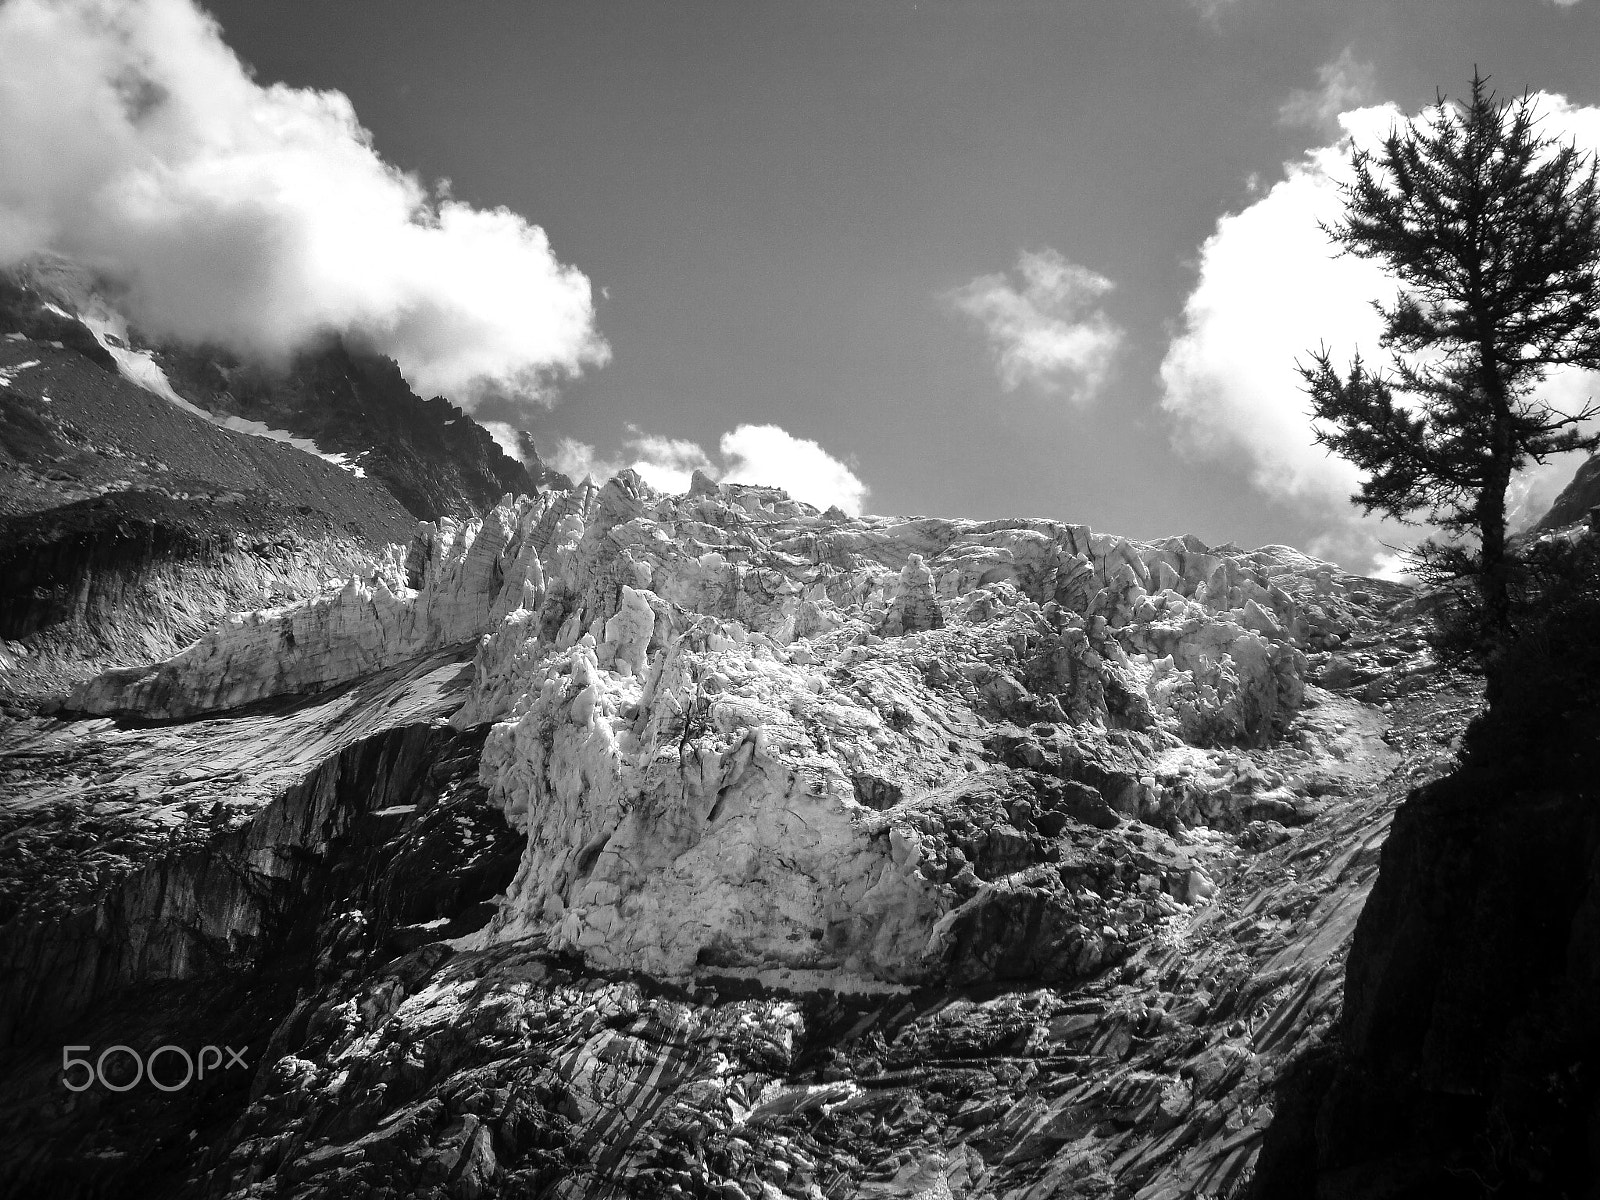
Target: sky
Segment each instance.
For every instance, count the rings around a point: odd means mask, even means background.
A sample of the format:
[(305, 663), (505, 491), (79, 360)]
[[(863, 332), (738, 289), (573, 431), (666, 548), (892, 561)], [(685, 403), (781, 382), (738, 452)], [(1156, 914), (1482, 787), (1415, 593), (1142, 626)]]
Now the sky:
[[(1365, 301), (1393, 290), (1368, 264), (1332, 259), (1319, 231), (1350, 143), (1465, 87), (1476, 64), (1503, 93), (1542, 92), (1557, 129), (1600, 146), (1600, 0), (1349, 0), (1107, 0), (1097, 3), (978, 0), (551, 0), (212, 0), (221, 40), (190, 19), (190, 0), (7, 0), (0, 8), (0, 54), (53, 64), (28, 95), (0, 80), (0, 155), (44, 162), (40, 129), (81, 146), (45, 185), (0, 182), (0, 260), (46, 244), (125, 265), (146, 320), (173, 333), (233, 337), (272, 355), (327, 324), (359, 331), (397, 358), (418, 390), (444, 390), (485, 421), (527, 428), (547, 459), (601, 474), (636, 461), (669, 486), (697, 467), (726, 479), (776, 483), (851, 511), (979, 517), (1051, 516), (1142, 539), (1189, 531), (1211, 542), (1292, 543), (1368, 570), (1402, 532), (1357, 521), (1345, 500), (1357, 477), (1311, 445), (1293, 359), (1326, 339), (1341, 358), (1376, 337)], [(110, 79), (126, 118), (98, 117), (114, 137), (64, 103), (44, 112), (37, 95), (71, 96), (71, 70)], [(117, 208), (80, 212), (85, 180), (120, 182)], [(1561, 481), (1550, 471), (1529, 483), (1546, 503)], [(98, 47), (88, 65), (42, 47)], [(77, 25), (48, 25), (63, 9), (89, 12)], [(230, 52), (254, 74), (229, 74)], [(1576, 396), (1587, 380), (1553, 381)], [(201, 263), (211, 237), (220, 266)]]

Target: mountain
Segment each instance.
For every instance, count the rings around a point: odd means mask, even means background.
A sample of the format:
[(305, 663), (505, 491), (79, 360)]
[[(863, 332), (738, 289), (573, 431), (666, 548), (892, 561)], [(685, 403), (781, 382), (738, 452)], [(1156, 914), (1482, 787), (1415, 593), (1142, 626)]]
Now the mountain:
[(506, 454), (483, 427), (443, 397), (421, 400), (406, 383), (392, 359), (354, 350), (340, 338), (330, 338), (323, 346), (297, 355), (287, 368), (276, 371), (246, 364), (218, 349), (158, 349), (152, 355), (179, 394), (223, 420), (259, 423), (313, 443), (323, 452), (341, 456), (387, 488), (418, 519), (435, 520), (443, 516), (465, 519), (482, 514), (505, 494), (534, 494), (546, 481), (546, 472), (527, 444), (522, 447), (529, 465)]
[(1573, 479), (1554, 501), (1551, 508), (1534, 528), (1540, 531), (1550, 531), (1588, 520), (1590, 512), (1600, 504), (1600, 454), (1586, 460), (1578, 469)]
[(410, 541), (418, 520), (470, 519), (508, 494), (537, 493), (545, 473), (527, 444), (522, 452), (534, 470), (505, 454), (484, 429), (442, 398), (424, 402), (409, 390), (392, 362), (332, 341), (277, 370), (242, 363), (220, 351), (148, 345), (103, 300), (94, 278), (67, 260), (46, 258), (0, 278), (0, 558), (0, 703), (52, 695), (100, 667), (149, 661), (184, 646), (226, 614), (316, 594), (329, 579), (370, 573)]

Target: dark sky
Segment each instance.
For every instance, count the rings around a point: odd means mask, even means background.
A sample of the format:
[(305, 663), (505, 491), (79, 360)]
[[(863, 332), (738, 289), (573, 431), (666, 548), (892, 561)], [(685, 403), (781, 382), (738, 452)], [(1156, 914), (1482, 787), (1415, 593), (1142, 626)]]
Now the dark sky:
[[(1210, 14), (1186, 0), (1026, 3), (967, 0), (808, 0), (716, 3), (486, 0), (230, 0), (207, 5), (258, 79), (345, 91), (386, 159), (426, 178), (449, 177), (456, 195), (479, 206), (507, 205), (546, 228), (556, 253), (603, 289), (597, 320), (615, 359), (567, 387), (556, 409), (526, 422), (543, 445), (569, 435), (613, 451), (628, 426), (709, 445), (739, 422), (774, 422), (853, 461), (875, 512), (1055, 516), (1138, 537), (1190, 529), (1211, 540), (1306, 543), (1312, 531), (1224, 468), (1173, 453), (1155, 374), (1194, 281), (1198, 249), (1221, 215), (1251, 203), (1250, 177), (1273, 183), (1287, 160), (1333, 139), (1329, 130), (1281, 125), (1278, 108), (1344, 51), (1371, 69), (1372, 97), (1416, 110), (1442, 88), (1459, 92), (1478, 63), (1502, 89), (1559, 91), (1579, 105), (1599, 102), (1600, 1), (1499, 0), (1314, 3), (1307, 0), (1231, 0)], [(947, 292), (1044, 247), (1115, 281), (1105, 312), (1128, 333), (1098, 402), (1084, 407), (1030, 387), (1003, 390), (980, 332), (953, 313)]]

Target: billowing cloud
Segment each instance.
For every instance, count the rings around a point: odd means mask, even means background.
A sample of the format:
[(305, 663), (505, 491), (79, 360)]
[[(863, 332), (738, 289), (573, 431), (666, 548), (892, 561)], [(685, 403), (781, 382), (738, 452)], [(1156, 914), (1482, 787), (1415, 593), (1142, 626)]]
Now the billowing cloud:
[(834, 506), (851, 515), (859, 515), (869, 489), (845, 463), (829, 455), (816, 441), (795, 436), (774, 425), (742, 425), (721, 437), (720, 451), (728, 466), (722, 476), (725, 482), (779, 486), (796, 498), (823, 508)]
[(1351, 47), (1346, 47), (1337, 59), (1323, 65), (1318, 69), (1319, 85), (1316, 89), (1302, 89), (1292, 92), (1280, 107), (1278, 117), (1280, 125), (1321, 127), (1336, 123), (1340, 114), (1367, 103), (1374, 94), (1374, 73), (1371, 64), (1357, 61)]
[(619, 459), (607, 459), (598, 455), (595, 446), (570, 437), (561, 437), (546, 457), (551, 468), (565, 475), (577, 484), (589, 478), (599, 483), (610, 478), (628, 465)]
[[(1172, 421), (1174, 447), (1193, 457), (1214, 459), (1243, 471), (1256, 488), (1322, 529), (1310, 550), (1362, 571), (1392, 560), (1392, 547), (1414, 544), (1426, 532), (1363, 516), (1349, 501), (1362, 479), (1356, 467), (1318, 446), (1295, 362), (1325, 343), (1341, 365), (1359, 349), (1372, 363), (1384, 360), (1378, 342), (1382, 324), (1370, 301), (1392, 301), (1397, 285), (1374, 261), (1339, 256), (1317, 223), (1336, 219), (1342, 211), (1337, 184), (1347, 177), (1350, 144), (1375, 145), (1404, 115), (1391, 105), (1344, 112), (1337, 118), (1344, 135), (1338, 143), (1312, 150), (1261, 198), (1238, 213), (1223, 216), (1201, 249), (1198, 281), (1185, 303), (1183, 331), (1170, 344), (1160, 370), (1163, 408)], [(1576, 109), (1559, 96), (1536, 96), (1548, 133), (1576, 137), (1582, 147), (1600, 145), (1600, 109)], [(1524, 502), (1519, 520), (1529, 523), (1577, 464), (1569, 460), (1530, 472), (1516, 484), (1511, 500)], [(1552, 373), (1543, 394), (1559, 407), (1594, 389), (1592, 377), (1571, 370)]]
[(743, 424), (720, 437), (718, 461), (692, 440), (667, 438), (632, 429), (620, 454), (600, 455), (594, 446), (569, 438), (561, 439), (548, 459), (551, 466), (578, 482), (589, 476), (600, 483), (626, 468), (634, 469), (649, 485), (670, 493), (686, 492), (696, 469), (721, 482), (781, 487), (793, 497), (821, 508), (836, 506), (850, 515), (860, 515), (869, 489), (845, 463), (829, 454), (817, 442), (790, 434), (778, 426)]
[(609, 351), (595, 330), (590, 282), (556, 259), (544, 231), (506, 208), (475, 209), (382, 160), (345, 95), (257, 82), (224, 42), (217, 24), (190, 0), (7, 0), (0, 19), (0, 266), (54, 250), (101, 272), (126, 289), (118, 299), (135, 323), (153, 334), (224, 343), (244, 352), (277, 357), (326, 331), (344, 332), (393, 357), (419, 392), (443, 392), (468, 405), (486, 389), (521, 398), (546, 396), (555, 380), (606, 360)]
[(1112, 281), (1047, 249), (1021, 253), (1014, 273), (981, 275), (946, 295), (956, 309), (974, 321), (986, 334), (1003, 388), (1011, 391), (1026, 383), (1050, 393), (1062, 393), (1083, 404), (1094, 398), (1104, 381), (1124, 334), (1100, 309), (1100, 300), (1114, 288)]
[(687, 491), (694, 471), (701, 470), (714, 477), (718, 473), (710, 458), (698, 444), (686, 439), (676, 439), (636, 432), (628, 444), (635, 458), (630, 464), (648, 484), (660, 490), (675, 494)]

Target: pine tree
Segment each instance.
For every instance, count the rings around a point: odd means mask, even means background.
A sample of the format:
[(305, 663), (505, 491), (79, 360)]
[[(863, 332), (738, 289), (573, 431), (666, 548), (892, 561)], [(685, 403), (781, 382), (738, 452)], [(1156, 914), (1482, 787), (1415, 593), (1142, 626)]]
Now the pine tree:
[(1368, 473), (1352, 502), (1409, 522), (1423, 509), (1456, 543), (1423, 543), (1418, 560), (1450, 563), (1477, 581), (1485, 632), (1491, 646), (1508, 632), (1510, 562), (1506, 525), (1506, 491), (1515, 470), (1563, 451), (1595, 449), (1600, 437), (1579, 427), (1600, 412), (1592, 402), (1576, 413), (1562, 413), (1535, 395), (1551, 368), (1567, 365), (1600, 370), (1600, 195), (1595, 158), (1538, 131), (1539, 117), (1531, 96), (1501, 102), (1475, 71), (1468, 100), (1449, 104), (1443, 96), (1421, 118), (1393, 130), (1377, 151), (1355, 150), (1342, 219), (1323, 228), (1344, 252), (1381, 262), (1400, 284), (1394, 304), (1373, 303), (1385, 323), (1380, 345), (1391, 353), (1389, 368), (1373, 370), (1358, 355), (1342, 378), (1325, 346), (1299, 367), (1319, 425), (1317, 440)]

